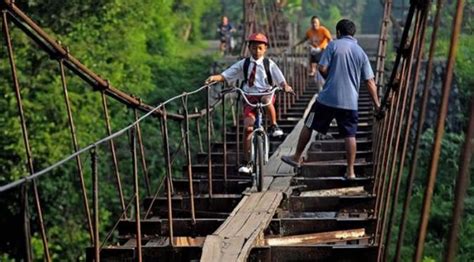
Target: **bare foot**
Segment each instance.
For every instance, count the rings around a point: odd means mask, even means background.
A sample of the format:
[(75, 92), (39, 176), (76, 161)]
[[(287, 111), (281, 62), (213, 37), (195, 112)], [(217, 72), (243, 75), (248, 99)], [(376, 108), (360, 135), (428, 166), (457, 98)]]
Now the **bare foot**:
[(356, 175), (354, 174), (350, 174), (352, 175), (345, 174), (345, 176), (344, 177), (348, 180), (352, 180), (356, 179)]

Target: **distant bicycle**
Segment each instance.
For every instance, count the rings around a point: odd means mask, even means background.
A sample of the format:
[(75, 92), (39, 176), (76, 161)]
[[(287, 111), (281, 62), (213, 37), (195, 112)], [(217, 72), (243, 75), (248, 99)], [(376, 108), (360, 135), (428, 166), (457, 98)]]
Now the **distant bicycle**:
[(234, 47), (233, 44), (233, 39), (232, 34), (237, 31), (236, 30), (228, 20), (227, 16), (222, 16), (221, 18), (221, 22), (218, 24), (217, 31), (219, 33), (220, 41), (220, 48), (221, 54), (225, 55), (229, 55), (231, 54)]
[[(222, 93), (239, 92), (242, 96), (245, 102), (250, 106), (256, 111), (256, 117), (253, 131), (251, 134), (251, 143), (250, 158), (253, 163), (254, 167), (252, 171), (253, 181), (253, 185), (255, 185), (258, 191), (261, 192), (263, 188), (264, 169), (264, 165), (268, 162), (269, 156), (270, 147), (268, 135), (265, 130), (263, 126), (263, 108), (271, 104), (271, 102), (276, 91), (283, 90), (279, 87), (276, 87), (268, 92), (260, 93), (249, 93), (239, 88), (234, 88), (222, 91)], [(251, 103), (246, 96), (261, 96), (272, 95), (268, 103), (263, 103), (259, 102), (255, 103)]]

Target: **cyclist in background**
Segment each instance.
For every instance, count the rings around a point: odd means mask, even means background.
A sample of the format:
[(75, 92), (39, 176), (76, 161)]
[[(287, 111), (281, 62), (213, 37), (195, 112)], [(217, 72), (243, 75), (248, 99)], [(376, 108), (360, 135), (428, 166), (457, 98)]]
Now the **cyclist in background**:
[(229, 23), (228, 19), (225, 15), (221, 17), (221, 22), (219, 23), (217, 31), (219, 32), (220, 42), (220, 50), (223, 55), (228, 49), (230, 51), (232, 47), (231, 45), (232, 37), (232, 33), (236, 31), (233, 27), (231, 23)]
[(320, 25), (320, 19), (316, 16), (311, 17), (311, 27), (307, 31), (304, 38), (294, 46), (297, 46), (307, 41), (310, 45), (310, 71), (309, 76), (315, 76), (317, 72), (317, 66), (324, 50), (332, 39), (330, 31), (324, 26)]
[[(258, 93), (267, 92), (275, 85), (282, 87), (285, 92), (293, 93), (292, 87), (288, 85), (281, 71), (274, 61), (264, 57), (268, 46), (268, 39), (264, 34), (258, 33), (254, 33), (249, 36), (248, 41), (248, 46), (251, 56), (243, 59), (237, 62), (220, 74), (212, 75), (206, 80), (206, 84), (213, 82), (221, 82), (226, 81), (230, 83), (238, 79), (243, 81), (243, 91), (251, 93)], [(241, 173), (251, 174), (253, 170), (253, 164), (250, 160), (250, 140), (255, 120), (255, 113), (252, 107), (244, 103), (243, 107), (244, 121), (244, 133), (245, 139), (243, 139), (244, 163), (240, 166), (239, 171)], [(265, 108), (267, 114), (270, 118), (271, 122), (271, 126), (268, 133), (274, 137), (283, 135), (283, 131), (278, 127), (277, 122), (276, 111), (274, 106), (275, 98), (272, 103)], [(246, 96), (251, 103), (256, 103), (260, 101), (263, 103), (268, 103), (272, 96), (269, 95), (265, 96)]]

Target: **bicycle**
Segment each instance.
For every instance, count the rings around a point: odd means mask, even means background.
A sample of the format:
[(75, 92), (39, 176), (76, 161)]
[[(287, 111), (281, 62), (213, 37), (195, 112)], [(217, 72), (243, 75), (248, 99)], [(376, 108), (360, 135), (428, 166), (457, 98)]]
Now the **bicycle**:
[[(264, 166), (268, 161), (269, 157), (270, 146), (269, 141), (268, 135), (265, 130), (263, 126), (263, 108), (271, 104), (274, 95), (276, 91), (283, 90), (279, 87), (274, 87), (271, 91), (262, 93), (250, 93), (246, 92), (240, 88), (233, 88), (229, 90), (223, 90), (222, 93), (239, 92), (242, 96), (244, 100), (247, 104), (255, 109), (256, 113), (254, 128), (251, 134), (251, 143), (250, 158), (253, 163), (254, 167), (252, 171), (253, 181), (253, 185), (255, 185), (258, 191), (261, 192), (263, 188)], [(263, 103), (259, 102), (254, 104), (249, 101), (246, 96), (265, 96), (267, 95), (271, 95), (268, 103)]]

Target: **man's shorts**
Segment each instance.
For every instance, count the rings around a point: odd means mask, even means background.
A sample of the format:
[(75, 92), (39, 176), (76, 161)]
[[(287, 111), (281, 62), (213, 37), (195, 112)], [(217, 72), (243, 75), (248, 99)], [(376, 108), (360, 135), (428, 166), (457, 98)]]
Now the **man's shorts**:
[[(246, 101), (242, 98), (243, 104), (243, 110), (244, 118), (250, 117), (255, 118), (256, 114), (255, 109), (257, 108), (252, 107), (249, 105), (248, 105)], [(266, 97), (270, 97), (270, 95), (265, 95), (267, 96), (246, 96), (249, 101), (250, 102), (254, 104), (258, 102), (262, 99)], [(277, 96), (273, 96), (272, 103), (273, 105), (275, 102), (275, 97)]]
[(355, 137), (357, 132), (358, 120), (358, 110), (353, 110), (341, 109), (328, 106), (322, 104), (317, 101), (315, 101), (305, 121), (305, 125), (309, 128), (318, 131), (319, 133), (326, 134), (329, 129), (331, 123), (334, 118), (336, 119), (339, 132), (342, 137)]
[(315, 51), (310, 51), (310, 63), (319, 63), (320, 60), (322, 56), (324, 49), (321, 49), (319, 52)]

